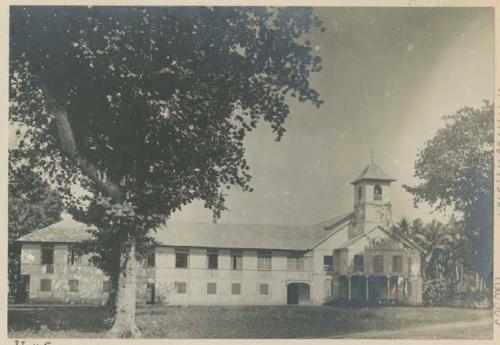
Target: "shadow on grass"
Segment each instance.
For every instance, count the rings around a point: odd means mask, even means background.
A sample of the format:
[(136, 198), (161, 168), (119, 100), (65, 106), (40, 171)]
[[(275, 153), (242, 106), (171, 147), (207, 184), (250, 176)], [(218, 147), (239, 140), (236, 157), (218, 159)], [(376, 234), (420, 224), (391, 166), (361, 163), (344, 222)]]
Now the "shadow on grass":
[[(154, 306), (138, 306), (137, 311), (137, 324), (146, 338), (317, 338), (339, 336), (366, 331), (380, 331), (403, 330), (427, 325), (450, 324), (457, 322), (468, 322), (491, 317), (491, 310), (477, 310), (452, 308), (406, 307), (354, 307), (282, 306), (191, 306), (181, 307), (156, 305)], [(8, 313), (8, 323), (9, 337), (46, 337), (85, 338), (102, 337), (109, 325), (106, 321), (109, 312), (105, 307), (89, 306), (28, 306), (11, 308)], [(461, 335), (446, 334), (450, 339)], [(403, 331), (399, 338), (406, 338)]]
[(81, 307), (58, 307), (50, 306), (44, 308), (40, 307), (34, 308), (17, 309), (8, 311), (8, 330), (16, 332), (29, 330), (36, 332), (41, 330), (60, 331), (69, 329), (80, 332), (103, 332), (107, 330), (109, 326), (106, 320), (109, 315), (108, 309), (104, 307), (89, 306)]

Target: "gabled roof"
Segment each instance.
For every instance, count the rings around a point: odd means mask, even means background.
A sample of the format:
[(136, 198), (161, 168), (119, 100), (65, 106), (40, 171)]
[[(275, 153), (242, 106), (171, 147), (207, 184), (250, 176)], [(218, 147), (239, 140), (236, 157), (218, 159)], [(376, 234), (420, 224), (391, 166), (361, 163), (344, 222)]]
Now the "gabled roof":
[(375, 226), (374, 228), (366, 232), (360, 234), (356, 236), (341, 244), (337, 249), (345, 249), (349, 247), (358, 241), (372, 232), (377, 229), (381, 230), (390, 236), (398, 239), (405, 243), (411, 247), (423, 253), (424, 249), (406, 236), (405, 235), (388, 230), (380, 226)]
[(306, 250), (313, 240), (314, 230), (310, 227), (271, 225), (239, 224), (217, 223), (219, 224), (207, 223), (185, 222), (168, 222), (166, 225), (158, 229), (155, 235), (156, 239), (160, 245), (173, 246), (200, 247), (252, 249), (304, 250)]
[(361, 181), (366, 180), (392, 181), (395, 181), (395, 179), (391, 177), (384, 172), (381, 167), (373, 162), (369, 163), (362, 172), (351, 184), (354, 184)]
[[(159, 245), (170, 246), (227, 248), (269, 249), (307, 251), (341, 229), (341, 227), (350, 221), (353, 213), (348, 213), (325, 221), (316, 225), (310, 226), (268, 225), (247, 224), (178, 222), (169, 221), (155, 232), (154, 236)], [(72, 219), (66, 219), (59, 222), (21, 237), (16, 241), (23, 242), (43, 242), (76, 243), (90, 238), (89, 227)]]
[(348, 225), (349, 225), (351, 221), (353, 216), (353, 211), (345, 214), (332, 218), (317, 224), (313, 226), (317, 229), (321, 229), (321, 231), (317, 230), (318, 234), (317, 239), (311, 246), (312, 249), (325, 241), (329, 238), (343, 229)]
[(415, 248), (421, 252), (423, 252), (425, 251), (423, 247), (422, 247), (410, 238), (407, 236), (399, 232), (393, 231), (391, 231), (392, 235), (399, 238), (403, 241), (408, 243), (411, 246)]
[(20, 242), (45, 242), (68, 243), (75, 243), (90, 239), (90, 234), (87, 230), (92, 228), (71, 218), (67, 218), (56, 223), (23, 236), (16, 240)]

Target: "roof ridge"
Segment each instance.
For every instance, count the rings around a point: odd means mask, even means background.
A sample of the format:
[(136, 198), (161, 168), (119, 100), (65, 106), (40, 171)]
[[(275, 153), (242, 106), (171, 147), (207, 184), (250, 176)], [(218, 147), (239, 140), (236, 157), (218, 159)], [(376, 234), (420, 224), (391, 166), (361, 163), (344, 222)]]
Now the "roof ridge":
[(353, 211), (349, 211), (329, 218), (317, 223), (316, 223), (311, 226), (315, 227), (322, 226), (326, 223), (333, 221), (335, 221), (336, 224), (338, 219), (338, 221), (340, 221), (344, 218), (349, 216), (353, 214), (354, 213)]
[(193, 221), (168, 220), (164, 225), (168, 225), (169, 223), (188, 224), (212, 225), (234, 225), (255, 226), (259, 226), (282, 227), (288, 227), (305, 228), (309, 228), (312, 226), (310, 225), (300, 225), (284, 224), (262, 223), (245, 223), (229, 222), (215, 223), (211, 222)]

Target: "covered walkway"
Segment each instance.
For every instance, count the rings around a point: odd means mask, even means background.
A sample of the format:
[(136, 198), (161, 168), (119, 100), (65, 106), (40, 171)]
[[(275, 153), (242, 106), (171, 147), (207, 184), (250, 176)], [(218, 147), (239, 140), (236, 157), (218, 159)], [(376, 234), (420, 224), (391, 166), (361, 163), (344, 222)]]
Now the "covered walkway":
[(344, 300), (353, 301), (364, 303), (375, 303), (379, 301), (388, 300), (404, 303), (409, 302), (409, 297), (411, 293), (411, 284), (409, 276), (378, 276), (352, 275), (348, 276), (344, 275), (339, 277), (339, 298)]

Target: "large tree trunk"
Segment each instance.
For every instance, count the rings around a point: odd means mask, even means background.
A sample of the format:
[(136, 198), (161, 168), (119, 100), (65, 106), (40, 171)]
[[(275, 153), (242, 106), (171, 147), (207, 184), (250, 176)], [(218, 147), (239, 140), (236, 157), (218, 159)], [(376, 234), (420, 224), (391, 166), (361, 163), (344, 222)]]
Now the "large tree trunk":
[(42, 83), (41, 87), (45, 95), (45, 99), (55, 119), (58, 135), (61, 153), (76, 164), (80, 169), (84, 175), (92, 180), (100, 191), (109, 196), (116, 202), (122, 202), (124, 198), (124, 193), (120, 185), (110, 179), (103, 178), (101, 173), (94, 164), (81, 155), (77, 147), (75, 137), (69, 119), (67, 111), (62, 101), (57, 102), (46, 86)]
[[(74, 162), (80, 169), (83, 174), (92, 180), (97, 188), (104, 194), (111, 197), (114, 202), (119, 203), (123, 202), (125, 194), (122, 187), (117, 183), (108, 178), (103, 178), (101, 173), (96, 166), (81, 155), (77, 147), (75, 138), (64, 103), (55, 99), (46, 86), (42, 84), (41, 86), (44, 93), (47, 104), (54, 116), (57, 128), (60, 148), (62, 154)], [(128, 252), (120, 254), (124, 264), (124, 269), (120, 271), (117, 291), (113, 291), (111, 294), (117, 293), (116, 299), (111, 295), (108, 302), (115, 302), (114, 325), (108, 333), (109, 337), (140, 337), (141, 333), (135, 324), (136, 276), (136, 271), (137, 261), (135, 255), (135, 239), (132, 239)], [(112, 281), (112, 288), (116, 287), (116, 283)]]
[(110, 273), (110, 290), (107, 301), (106, 302), (106, 306), (110, 309), (112, 313), (112, 317), (114, 318), (116, 309), (116, 301), (119, 283), (120, 269), (119, 267), (115, 269), (117, 270)]
[(137, 327), (135, 322), (136, 300), (136, 288), (137, 266), (137, 260), (135, 254), (135, 240), (132, 240), (128, 251), (122, 254), (122, 259), (124, 262), (124, 269), (120, 272), (116, 303), (115, 319), (113, 326), (107, 333), (107, 337), (118, 338), (138, 338), (143, 335)]
[(110, 269), (108, 273), (110, 278), (110, 290), (106, 304), (109, 309), (110, 309), (111, 313), (110, 317), (114, 320), (116, 308), (116, 300), (119, 284), (120, 273), (121, 263), (121, 254), (119, 250), (118, 250), (112, 254), (111, 258)]

